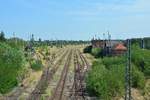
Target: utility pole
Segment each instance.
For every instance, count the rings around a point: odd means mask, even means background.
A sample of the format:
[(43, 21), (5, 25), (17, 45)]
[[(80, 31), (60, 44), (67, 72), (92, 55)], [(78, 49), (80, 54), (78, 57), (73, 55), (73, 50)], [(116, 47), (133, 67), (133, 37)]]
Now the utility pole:
[(125, 80), (125, 100), (131, 100), (132, 99), (131, 94), (131, 85), (132, 87), (131, 82), (131, 71), (132, 73), (131, 64), (131, 40), (129, 39), (127, 39), (127, 62), (126, 67)]
[(103, 33), (103, 49), (102, 53), (103, 51), (103, 56), (107, 55), (106, 54), (106, 42), (105, 33)]
[(17, 44), (17, 40), (15, 32), (13, 32), (13, 36), (15, 43), (16, 44)]
[(110, 56), (111, 52), (111, 36), (108, 30), (108, 53)]
[(144, 38), (142, 38), (141, 41), (141, 46), (143, 50), (145, 47)]

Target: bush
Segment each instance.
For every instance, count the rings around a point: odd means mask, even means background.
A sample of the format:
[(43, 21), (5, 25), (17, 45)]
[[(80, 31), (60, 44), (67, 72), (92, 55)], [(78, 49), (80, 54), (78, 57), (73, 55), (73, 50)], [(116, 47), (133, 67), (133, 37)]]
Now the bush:
[(145, 65), (144, 74), (147, 78), (150, 78), (150, 61), (145, 61)]
[(91, 54), (96, 58), (100, 57), (102, 52), (102, 49), (100, 48), (92, 48)]
[[(124, 95), (125, 87), (125, 58), (123, 57), (106, 57), (102, 59), (99, 59), (95, 62), (93, 63), (92, 68), (89, 72), (87, 78), (86, 82), (87, 84), (87, 88), (90, 92), (91, 93), (95, 94), (101, 98), (101, 99), (108, 100), (112, 99), (114, 97), (118, 96), (122, 96)], [(144, 74), (140, 71), (139, 70), (133, 63), (132, 66), (133, 69), (132, 74), (132, 86), (136, 88), (140, 88), (143, 89), (144, 87), (145, 79)]]
[(132, 86), (136, 88), (140, 88), (143, 89), (145, 84), (145, 79), (144, 74), (140, 71), (138, 70), (136, 66), (132, 65), (133, 70), (132, 75)]
[(17, 79), (20, 74), (20, 70), (23, 68), (24, 62), (24, 57), (22, 52), (13, 48), (12, 49), (9, 45), (2, 43), (0, 43), (0, 83), (1, 81), (0, 86), (0, 93), (5, 93), (9, 91), (15, 86), (17, 85), (18, 81), (18, 79)]
[[(107, 97), (108, 91), (107, 87), (108, 89), (108, 83), (106, 79), (105, 79), (107, 75), (105, 74), (107, 74), (107, 70), (104, 65), (100, 62), (94, 62), (93, 67), (92, 65), (92, 70), (89, 71), (88, 76), (86, 80), (87, 85), (87, 89), (88, 89), (91, 95), (94, 95)], [(102, 70), (99, 70), (100, 69)]]
[(106, 68), (110, 69), (112, 65), (119, 65), (124, 64), (125, 66), (125, 57), (119, 57), (115, 56), (117, 57), (105, 57), (102, 59), (103, 63), (106, 67)]
[(17, 38), (11, 38), (7, 40), (6, 43), (13, 48), (18, 49), (23, 49), (23, 48), (26, 43), (24, 40)]
[(32, 69), (37, 71), (41, 70), (43, 66), (41, 61), (39, 60), (35, 60), (37, 61), (33, 61), (31, 64), (31, 67)]
[(97, 60), (99, 61), (94, 62), (92, 66), (92, 70), (89, 71), (86, 82), (87, 84), (87, 89), (91, 92), (89, 93), (95, 94), (100, 97), (100, 98), (105, 100), (109, 100), (113, 97), (117, 96), (118, 95), (123, 95), (124, 91), (124, 71), (125, 69), (123, 65), (114, 65), (112, 66), (108, 69), (106, 68), (101, 59)]
[(92, 47), (93, 46), (88, 46), (84, 48), (83, 52), (86, 53), (91, 53)]
[(138, 47), (133, 45), (132, 48), (132, 61), (137, 67), (141, 72), (143, 72), (146, 77), (149, 77), (150, 75), (150, 55), (149, 57), (150, 53), (150, 50), (142, 49), (141, 49)]

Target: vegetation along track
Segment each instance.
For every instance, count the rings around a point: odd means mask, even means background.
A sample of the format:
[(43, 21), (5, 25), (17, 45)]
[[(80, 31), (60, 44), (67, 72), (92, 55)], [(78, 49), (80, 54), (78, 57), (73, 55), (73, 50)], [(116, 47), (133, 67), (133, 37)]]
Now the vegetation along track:
[[(10, 95), (2, 97), (5, 99), (3, 100), (15, 100), (19, 99), (19, 98), (23, 92), (26, 92), (27, 93), (26, 89), (29, 87), (25, 87), (19, 86), (18, 87), (15, 91), (10, 94)], [(64, 52), (64, 48), (63, 50), (60, 50), (55, 53), (57, 54), (56, 57), (54, 59), (47, 61), (52, 64), (53, 64), (55, 59), (61, 54)], [(44, 74), (46, 71), (47, 70), (50, 68), (45, 68), (43, 71)]]
[(60, 79), (55, 89), (51, 98), (49, 99), (52, 100), (62, 100), (62, 97), (63, 93), (66, 80), (67, 75), (69, 68), (71, 60), (72, 50), (70, 51), (65, 64), (63, 69), (61, 75)]
[(88, 62), (85, 57), (84, 57), (80, 51), (81, 50), (77, 50), (79, 53), (79, 55), (83, 63), (84, 69), (84, 71), (87, 71), (90, 67), (89, 63)]
[(41, 75), (41, 80), (39, 82), (36, 87), (30, 95), (28, 99), (29, 100), (39, 100), (41, 96), (41, 94), (43, 94), (44, 93), (46, 88), (47, 88), (48, 83), (50, 82), (53, 77), (53, 76), (59, 67), (59, 66), (61, 63), (63, 59), (66, 55), (68, 51), (66, 51), (57, 62), (51, 69), (49, 67), (44, 70), (42, 76)]

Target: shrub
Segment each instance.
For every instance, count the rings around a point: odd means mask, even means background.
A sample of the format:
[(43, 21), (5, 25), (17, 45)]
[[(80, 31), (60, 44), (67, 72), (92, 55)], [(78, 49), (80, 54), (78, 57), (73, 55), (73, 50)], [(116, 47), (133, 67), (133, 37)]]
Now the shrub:
[(11, 90), (13, 87), (17, 85), (18, 81), (17, 77), (20, 75), (20, 71), (23, 67), (24, 63), (24, 57), (22, 52), (13, 48), (12, 49), (9, 45), (2, 43), (0, 43), (0, 83), (1, 81), (0, 88), (0, 93), (5, 93)]
[(97, 60), (99, 61), (94, 62), (92, 66), (92, 70), (89, 71), (88, 76), (86, 81), (87, 85), (87, 89), (91, 92), (89, 93), (95, 94), (100, 97), (100, 98), (105, 100), (109, 100), (113, 97), (119, 95), (117, 94), (122, 95), (123, 95), (124, 91), (124, 71), (125, 69), (123, 65), (114, 65), (109, 68), (110, 69), (105, 68), (105, 64), (104, 66), (103, 63), (101, 59)]
[(150, 78), (150, 61), (145, 61), (145, 65), (144, 74), (147, 78)]
[(132, 73), (132, 86), (136, 88), (140, 88), (143, 89), (145, 84), (145, 79), (144, 75), (141, 71), (140, 72), (136, 66), (132, 65), (133, 70)]
[(103, 63), (106, 67), (106, 68), (111, 69), (109, 68), (113, 65), (119, 65), (124, 64), (125, 66), (125, 58), (123, 57), (119, 57), (115, 56), (117, 57), (105, 57), (102, 59)]
[(24, 40), (17, 38), (11, 38), (7, 40), (6, 43), (13, 48), (18, 49), (23, 49), (23, 48), (26, 43)]
[(92, 48), (91, 54), (96, 58), (100, 57), (102, 52), (101, 53), (102, 49), (100, 48)]
[(91, 53), (92, 47), (93, 46), (88, 46), (84, 48), (83, 52), (86, 53)]
[(150, 55), (149, 57), (150, 53), (150, 50), (142, 49), (138, 48), (140, 47), (132, 46), (132, 61), (137, 67), (140, 71), (144, 73), (145, 76), (149, 77), (150, 75)]
[[(98, 96), (102, 96), (106, 97), (108, 93), (108, 89), (106, 88), (108, 88), (107, 84), (108, 84), (107, 80), (105, 79), (107, 75), (105, 74), (107, 74), (107, 70), (104, 65), (100, 62), (94, 62), (93, 67), (92, 65), (92, 70), (89, 71), (88, 76), (86, 80), (87, 86), (87, 88), (90, 92), (90, 94), (94, 95), (96, 94)], [(100, 69), (102, 70), (99, 70)]]
[(40, 60), (36, 60), (36, 61), (31, 62), (31, 67), (32, 69), (37, 71), (41, 70), (43, 66), (41, 61)]

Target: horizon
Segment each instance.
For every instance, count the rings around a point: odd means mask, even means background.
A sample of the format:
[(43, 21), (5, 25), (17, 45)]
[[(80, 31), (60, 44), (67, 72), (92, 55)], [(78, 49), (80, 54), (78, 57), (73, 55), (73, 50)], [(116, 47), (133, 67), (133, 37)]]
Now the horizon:
[(149, 29), (150, 23), (150, 0), (128, 0), (124, 1), (120, 0), (81, 0), (76, 0), (72, 1), (66, 0), (58, 1), (60, 0), (50, 0), (52, 1), (44, 0), (14, 0), (12, 1), (8, 0), (0, 1), (1, 4), (0, 9), (1, 14), (0, 19), (0, 30), (4, 31), (6, 37), (8, 38), (13, 37), (13, 33), (15, 33), (16, 37), (23, 38), (21, 39), (28, 40), (33, 33), (36, 39), (40, 38), (43, 40), (52, 40), (50, 39), (57, 40), (90, 40), (96, 35), (98, 38), (103, 39), (103, 33), (107, 33), (109, 31), (113, 39), (118, 39), (137, 38), (150, 37)]

